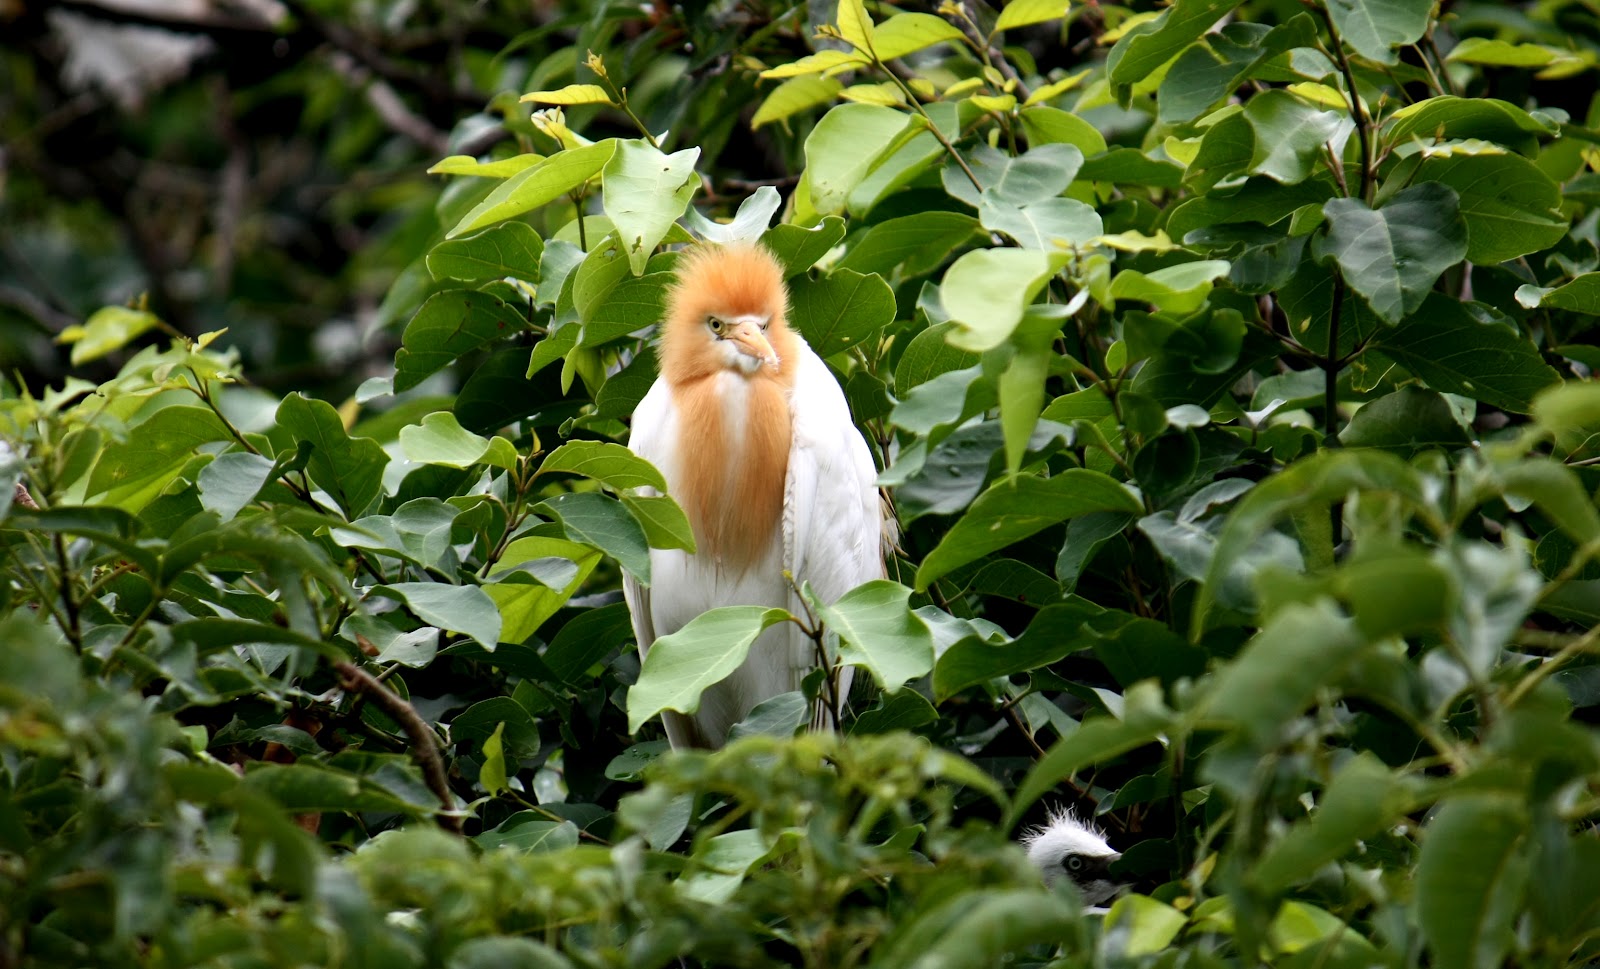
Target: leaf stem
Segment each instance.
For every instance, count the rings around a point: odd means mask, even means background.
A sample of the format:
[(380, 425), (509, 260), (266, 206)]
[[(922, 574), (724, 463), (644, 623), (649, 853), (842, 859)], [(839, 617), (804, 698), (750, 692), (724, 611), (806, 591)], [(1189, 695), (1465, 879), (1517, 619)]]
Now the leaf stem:
[(1372, 184), (1372, 148), (1369, 140), (1368, 127), (1370, 123), (1358, 92), (1352, 68), (1330, 11), (1325, 1), (1319, 8), (1330, 34), (1334, 54), (1346, 83), (1350, 102), (1350, 109), (1359, 140), (1361, 159), (1360, 198), (1370, 203)]

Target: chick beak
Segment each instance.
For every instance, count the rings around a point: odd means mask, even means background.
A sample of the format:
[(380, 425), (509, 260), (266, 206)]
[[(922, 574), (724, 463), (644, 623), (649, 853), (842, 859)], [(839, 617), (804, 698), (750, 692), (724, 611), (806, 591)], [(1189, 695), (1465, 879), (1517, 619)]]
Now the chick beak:
[(752, 317), (746, 317), (735, 321), (731, 331), (726, 338), (734, 342), (743, 352), (760, 360), (764, 363), (775, 368), (779, 365), (779, 358), (761, 327), (762, 320)]

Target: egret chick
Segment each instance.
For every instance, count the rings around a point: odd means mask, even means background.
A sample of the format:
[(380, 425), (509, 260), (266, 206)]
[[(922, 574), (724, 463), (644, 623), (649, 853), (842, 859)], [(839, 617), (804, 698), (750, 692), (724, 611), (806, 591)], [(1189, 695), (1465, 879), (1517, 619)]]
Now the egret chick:
[(1041, 872), (1047, 885), (1053, 886), (1064, 878), (1076, 884), (1085, 905), (1098, 906), (1111, 900), (1124, 886), (1110, 877), (1108, 869), (1122, 855), (1110, 847), (1099, 832), (1073, 815), (1070, 810), (1053, 810), (1044, 826), (1034, 828), (1024, 834), (1021, 841), (1029, 859)]

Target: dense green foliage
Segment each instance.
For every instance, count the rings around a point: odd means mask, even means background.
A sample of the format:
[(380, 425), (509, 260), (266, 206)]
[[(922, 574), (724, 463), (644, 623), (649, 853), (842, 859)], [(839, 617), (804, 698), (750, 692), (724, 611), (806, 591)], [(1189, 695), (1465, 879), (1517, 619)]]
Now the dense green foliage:
[[(413, 163), (414, 148), (381, 156), (383, 111), (337, 122), (338, 73), (310, 59), (251, 95), (304, 97), (304, 124), (341, 133), (348, 213), (396, 205), (342, 268), (317, 279), (315, 256), (277, 253), (290, 281), (395, 339), (392, 371), (293, 388), (294, 310), (250, 311), (248, 285), (178, 315), (179, 291), (100, 309), (59, 335), (86, 379), (36, 365), (0, 403), (0, 966), (997, 966), (1578, 966), (1600, 959), (1600, 594), (1595, 319), (1600, 310), (1600, 109), (1591, 94), (1600, 25), (1584, 0), (1434, 4), (1424, 0), (1179, 0), (1166, 7), (1027, 1), (904, 9), (849, 0), (791, 8), (755, 0), (739, 6), (593, 6), (531, 26), (491, 6), (454, 25), (450, 86), (422, 85), (422, 111), (477, 151)], [(649, 550), (693, 541), (657, 470), (624, 449), (627, 417), (655, 377), (651, 337), (680, 242), (762, 238), (788, 268), (793, 323), (836, 372), (893, 497), (901, 532), (888, 577), (798, 618), (862, 673), (840, 736), (803, 734), (804, 696), (764, 703), (724, 752), (665, 755), (655, 714), (685, 708), (774, 616), (752, 608), (710, 613), (640, 663), (618, 589), (622, 569), (648, 582)], [(1008, 838), (1055, 803), (1097, 815), (1134, 886), (1102, 920), (1042, 884)], [(116, 211), (6, 200), (20, 237), (97, 232)], [(280, 39), (344, 38), (396, 27), (295, 2)], [(406, 169), (394, 199), (364, 195), (362, 173)], [(30, 273), (69, 286), (37, 244)], [(390, 58), (380, 78), (416, 79), (412, 64)], [(241, 251), (238, 274), (279, 272)], [(474, 90), (491, 111), (457, 118)]]

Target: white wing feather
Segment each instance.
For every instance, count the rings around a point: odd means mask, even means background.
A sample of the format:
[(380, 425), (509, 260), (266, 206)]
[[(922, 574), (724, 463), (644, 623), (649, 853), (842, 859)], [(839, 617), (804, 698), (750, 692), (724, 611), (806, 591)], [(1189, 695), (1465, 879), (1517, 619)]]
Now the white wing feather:
[[(820, 602), (831, 604), (856, 585), (884, 576), (882, 552), (882, 510), (875, 482), (877, 473), (869, 448), (854, 424), (842, 390), (821, 359), (802, 342), (793, 391), (793, 431), (784, 502), (784, 565), (793, 575), (797, 584), (808, 583)], [(848, 693), (854, 670), (846, 666), (840, 673), (838, 687), (841, 701)], [(813, 646), (800, 636), (805, 645), (806, 672), (814, 665)], [(805, 613), (791, 592), (789, 608), (799, 616)]]

